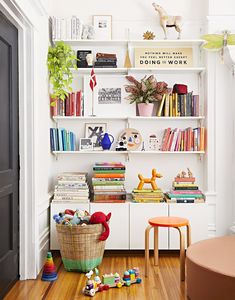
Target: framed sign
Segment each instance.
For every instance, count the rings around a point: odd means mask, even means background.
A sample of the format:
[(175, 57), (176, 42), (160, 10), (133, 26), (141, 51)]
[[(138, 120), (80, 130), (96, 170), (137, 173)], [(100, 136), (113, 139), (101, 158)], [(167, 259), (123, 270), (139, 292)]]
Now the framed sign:
[(135, 67), (144, 68), (170, 68), (174, 67), (179, 68), (185, 68), (193, 66), (193, 53), (192, 48), (135, 48)]

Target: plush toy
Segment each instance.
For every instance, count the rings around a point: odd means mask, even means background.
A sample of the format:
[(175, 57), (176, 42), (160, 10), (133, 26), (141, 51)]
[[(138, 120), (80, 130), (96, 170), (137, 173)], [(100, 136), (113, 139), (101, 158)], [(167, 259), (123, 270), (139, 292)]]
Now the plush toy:
[(100, 234), (99, 240), (104, 241), (108, 238), (110, 231), (109, 227), (107, 223), (110, 219), (111, 218), (111, 214), (110, 212), (107, 216), (102, 212), (96, 212), (92, 214), (90, 220), (90, 224), (97, 224), (101, 223), (104, 226), (105, 230), (101, 235)]

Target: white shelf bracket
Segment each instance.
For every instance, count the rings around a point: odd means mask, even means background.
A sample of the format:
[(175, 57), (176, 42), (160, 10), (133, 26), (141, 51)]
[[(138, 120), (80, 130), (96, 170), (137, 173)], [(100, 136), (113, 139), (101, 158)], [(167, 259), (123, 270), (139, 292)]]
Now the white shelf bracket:
[(125, 161), (128, 162), (130, 161), (129, 151), (128, 153), (127, 151)]

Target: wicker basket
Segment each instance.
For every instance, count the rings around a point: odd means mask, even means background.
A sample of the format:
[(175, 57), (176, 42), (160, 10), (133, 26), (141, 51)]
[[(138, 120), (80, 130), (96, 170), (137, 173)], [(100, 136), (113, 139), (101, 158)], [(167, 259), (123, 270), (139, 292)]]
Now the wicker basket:
[(96, 267), (101, 264), (103, 256), (105, 245), (105, 241), (99, 241), (99, 237), (103, 230), (103, 224), (98, 224), (83, 226), (69, 226), (58, 224), (56, 224), (57, 233), (58, 241), (60, 246), (60, 250), (64, 266), (67, 271), (77, 271), (86, 272)]

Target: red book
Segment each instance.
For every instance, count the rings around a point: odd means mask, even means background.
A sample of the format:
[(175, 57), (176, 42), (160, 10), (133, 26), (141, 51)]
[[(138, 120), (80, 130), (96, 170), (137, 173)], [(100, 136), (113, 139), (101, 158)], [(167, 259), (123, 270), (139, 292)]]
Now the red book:
[(167, 128), (165, 131), (163, 139), (162, 147), (162, 151), (167, 151), (167, 146), (171, 131), (171, 128)]
[[(56, 116), (57, 116), (57, 111), (58, 109), (57, 104), (57, 100), (52, 98), (50, 98), (50, 107), (51, 117)], [(51, 105), (52, 104), (54, 105)]]
[(81, 116), (81, 99), (82, 95), (81, 90), (79, 91), (77, 91), (76, 96), (76, 116)]
[(70, 96), (71, 96), (69, 93), (65, 100), (65, 116), (70, 116)]
[(74, 116), (75, 114), (75, 94), (73, 91), (70, 95), (70, 116)]
[(180, 182), (190, 182), (194, 183), (195, 181), (195, 177), (188, 177), (182, 178), (176, 177), (174, 181), (179, 183)]
[(170, 151), (171, 150), (171, 146), (173, 141), (175, 130), (171, 130), (171, 131), (168, 144), (167, 145), (167, 151)]

